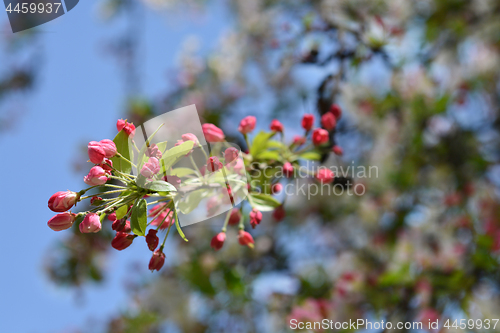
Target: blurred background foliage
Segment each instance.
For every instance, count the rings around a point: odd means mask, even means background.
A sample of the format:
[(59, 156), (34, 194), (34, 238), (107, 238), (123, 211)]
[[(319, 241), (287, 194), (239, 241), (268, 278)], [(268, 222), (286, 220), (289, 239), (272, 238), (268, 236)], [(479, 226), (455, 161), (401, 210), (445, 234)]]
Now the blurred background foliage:
[[(214, 1), (138, 0), (101, 0), (101, 13), (110, 20), (126, 17), (131, 23), (122, 36), (109, 46), (123, 70), (128, 102), (123, 115), (136, 124), (175, 108), (195, 103), (204, 121), (221, 126), (230, 140), (245, 147), (236, 129), (242, 116), (257, 115), (259, 127), (266, 128), (273, 117), (284, 122), (288, 139), (301, 132), (300, 119), (304, 113), (325, 114), (332, 103), (340, 104), (344, 112), (334, 137), (345, 152), (342, 158), (330, 156), (323, 163), (354, 168), (376, 166), (378, 172), (370, 177), (354, 174), (354, 181), (367, 187), (363, 196), (287, 196), (286, 203), (287, 218), (278, 223), (269, 215), (253, 233), (257, 244), (253, 251), (236, 243), (236, 229), (228, 230), (228, 240), (220, 252), (210, 249), (210, 240), (223, 223), (220, 218), (184, 229), (190, 243), (176, 241), (167, 257), (167, 266), (151, 280), (132, 268), (127, 286), (131, 298), (127, 310), (109, 319), (103, 330), (114, 333), (131, 332), (286, 332), (290, 318), (308, 321), (368, 318), (394, 322), (452, 318), (492, 319), (500, 313), (499, 283), (500, 209), (498, 197), (500, 181), (499, 148), (500, 1), (490, 0), (284, 0), (227, 0), (222, 3), (231, 10), (232, 26), (208, 55), (199, 55), (196, 39), (189, 39), (178, 53), (179, 67), (170, 74), (169, 88), (153, 100), (140, 95), (137, 47), (136, 11), (143, 6), (167, 15), (203, 10)], [(106, 268), (103, 259), (110, 250), (111, 226), (105, 232), (90, 236), (75, 232), (53, 250), (46, 269), (54, 283), (80, 287), (106, 279)], [(31, 88), (35, 69), (25, 64), (16, 71), (0, 74), (0, 104), (4, 95)]]

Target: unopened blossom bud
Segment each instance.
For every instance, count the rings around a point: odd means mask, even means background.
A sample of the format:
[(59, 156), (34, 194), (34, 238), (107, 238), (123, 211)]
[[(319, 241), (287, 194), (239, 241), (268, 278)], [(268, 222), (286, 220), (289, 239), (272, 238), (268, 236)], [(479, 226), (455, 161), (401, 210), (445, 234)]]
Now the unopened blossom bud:
[(118, 220), (115, 220), (112, 224), (112, 229), (118, 232), (118, 231), (126, 233), (130, 233), (131, 231), (130, 221), (126, 221), (122, 219)]
[(152, 251), (154, 251), (158, 245), (159, 243), (159, 239), (157, 236), (157, 230), (153, 229), (149, 229), (148, 233), (145, 238), (149, 249)]
[(314, 115), (310, 114), (305, 114), (302, 119), (301, 124), (303, 128), (307, 131), (311, 130), (314, 124)]
[(293, 176), (294, 172), (294, 168), (290, 162), (285, 162), (283, 166), (283, 172), (285, 176), (289, 178)]
[(226, 236), (225, 232), (220, 232), (220, 233), (216, 235), (212, 238), (210, 246), (215, 250), (220, 250), (223, 246)]
[(63, 212), (68, 210), (75, 205), (78, 200), (80, 196), (77, 192), (69, 191), (61, 191), (57, 192), (51, 196), (48, 202), (48, 206), (52, 211), (57, 212)]
[(127, 120), (119, 119), (117, 122), (117, 129), (119, 133), (123, 128), (123, 131), (130, 137), (128, 138), (133, 138), (135, 135), (135, 127), (132, 123), (128, 123)]
[(141, 170), (141, 175), (147, 178), (150, 178), (157, 174), (160, 170), (160, 165), (158, 159), (154, 157), (150, 157), (147, 163), (144, 164)]
[(343, 150), (340, 146), (336, 145), (332, 148), (332, 152), (337, 155), (340, 156), (344, 155), (343, 154)]
[(153, 157), (159, 159), (161, 159), (162, 155), (162, 152), (161, 152), (156, 144), (152, 144), (146, 149), (145, 154), (145, 155), (149, 157)]
[(229, 164), (234, 161), (239, 157), (239, 150), (233, 147), (230, 147), (226, 149), (224, 153), (225, 163), (226, 165)]
[(85, 233), (96, 233), (101, 230), (101, 223), (99, 217), (100, 216), (95, 213), (88, 213), (80, 224), (79, 226), (80, 232)]
[(135, 237), (136, 236), (132, 235), (122, 232), (117, 232), (115, 237), (114, 238), (111, 243), (112, 247), (120, 251), (125, 249), (131, 245)]
[(196, 144), (194, 145), (198, 145), (199, 143), (197, 136), (191, 133), (186, 133), (182, 135), (182, 139), (184, 142), (188, 141), (192, 141)]
[(243, 118), (240, 123), (238, 128), (239, 129), (237, 130), (243, 134), (251, 133), (249, 132), (253, 131), (256, 125), (256, 117), (252, 116), (248, 116), (244, 118)]
[(105, 157), (109, 159), (114, 157), (116, 155), (117, 151), (116, 145), (115, 144), (112, 140), (106, 139), (100, 141), (101, 146), (103, 149), (105, 153)]
[(203, 133), (205, 137), (205, 139), (209, 142), (221, 142), (225, 140), (225, 136), (222, 130), (216, 126), (212, 124), (203, 124), (202, 127)]
[(108, 179), (108, 175), (104, 169), (99, 166), (95, 166), (90, 169), (90, 170), (88, 175), (84, 177), (84, 182), (89, 185), (91, 186), (102, 185), (106, 183)]
[(116, 212), (114, 212), (108, 215), (107, 216), (108, 220), (112, 221), (112, 222), (116, 221)]
[(102, 197), (93, 196), (90, 201), (90, 204), (93, 205), (98, 206), (103, 203), (103, 201)]
[(319, 128), (318, 128), (314, 130), (312, 136), (312, 141), (315, 146), (323, 145), (329, 141), (329, 135), (327, 130)]
[(334, 173), (330, 169), (322, 168), (320, 169), (319, 169), (316, 175), (316, 178), (322, 183), (331, 183), (334, 179)]
[(149, 270), (153, 271), (155, 270), (159, 271), (163, 266), (165, 261), (165, 254), (163, 253), (161, 248), (154, 252), (152, 257), (149, 263)]
[(271, 130), (273, 131), (282, 133), (284, 129), (284, 127), (282, 123), (276, 119), (272, 120), (270, 127)]
[(271, 190), (272, 194), (277, 194), (281, 192), (283, 188), (282, 184), (280, 183), (275, 183), (277, 184), (272, 185)]
[(212, 157), (210, 157), (207, 162), (207, 170), (210, 172), (214, 172), (219, 170), (223, 168), (223, 164), (219, 161), (218, 157), (214, 156)]
[(342, 114), (342, 110), (339, 105), (335, 104), (332, 104), (329, 111), (335, 116), (336, 120), (339, 120), (341, 118)]
[(258, 210), (254, 208), (253, 208), (249, 215), (251, 227), (254, 228), (258, 225), (259, 225), (262, 219), (262, 213)]
[(113, 164), (111, 160), (106, 158), (105, 158), (103, 162), (100, 164), (98, 165), (101, 167), (106, 171), (111, 172), (112, 170)]
[(305, 143), (306, 141), (306, 137), (302, 136), (295, 135), (293, 139), (293, 143), (297, 146), (299, 146)]
[(208, 200), (206, 204), (207, 214), (207, 216), (210, 216), (215, 214), (219, 208), (221, 203), (220, 199), (216, 196), (211, 196)]
[(255, 247), (254, 246), (254, 240), (252, 236), (247, 232), (243, 230), (240, 230), (238, 236), (238, 243), (239, 241), (240, 245), (247, 246), (251, 248)]
[(177, 189), (179, 189), (180, 186), (182, 181), (179, 177), (171, 175), (165, 175), (163, 178), (163, 180), (169, 183), (175, 187)]
[(333, 113), (329, 112), (326, 112), (321, 118), (321, 123), (324, 128), (329, 131), (333, 130), (336, 126), (336, 119)]
[(284, 219), (286, 215), (286, 212), (283, 205), (280, 205), (274, 210), (272, 215), (274, 219), (278, 222)]
[(65, 230), (71, 227), (76, 219), (76, 215), (72, 213), (66, 212), (64, 212), (56, 215), (49, 220), (47, 224), (52, 230), (57, 231)]
[(88, 153), (89, 159), (92, 163), (97, 164), (101, 164), (106, 156), (106, 153), (102, 146), (99, 142), (94, 141), (90, 141), (88, 145)]
[(239, 222), (241, 218), (241, 214), (239, 209), (237, 208), (233, 208), (230, 214), (230, 215), (228, 223), (230, 225), (237, 225)]

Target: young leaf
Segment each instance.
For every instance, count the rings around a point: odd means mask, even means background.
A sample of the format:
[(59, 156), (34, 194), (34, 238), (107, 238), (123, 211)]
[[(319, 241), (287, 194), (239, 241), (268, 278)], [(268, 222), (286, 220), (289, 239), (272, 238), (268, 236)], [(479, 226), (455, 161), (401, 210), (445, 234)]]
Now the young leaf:
[(205, 189), (201, 189), (189, 193), (178, 203), (178, 207), (180, 211), (184, 214), (188, 214), (194, 210), (199, 204), (202, 199), (203, 199), (204, 195), (207, 191)]
[(180, 226), (176, 210), (174, 210), (175, 225), (178, 232), (181, 237), (184, 241), (188, 242), (188, 240), (185, 236)]
[(155, 191), (170, 192), (175, 192), (177, 191), (175, 187), (171, 184), (162, 180), (158, 180), (147, 183), (145, 186), (148, 189)]
[(130, 219), (131, 224), (131, 228), (134, 234), (141, 236), (145, 236), (145, 233), (147, 225), (147, 203), (145, 199), (138, 199), (132, 208), (131, 221)]
[(250, 148), (250, 153), (254, 156), (256, 156), (266, 148), (268, 141), (275, 133), (268, 133), (261, 131), (254, 137), (253, 142)]
[(111, 159), (113, 164), (113, 167), (117, 170), (123, 173), (128, 174), (132, 171), (132, 167), (130, 163), (124, 159), (131, 161), (131, 155), (129, 147), (129, 138), (127, 134), (122, 130), (116, 135), (113, 141), (115, 143), (118, 153), (122, 155), (125, 159), (121, 158), (121, 157), (117, 155)]
[(310, 152), (306, 152), (300, 155), (301, 158), (308, 160), (320, 160), (321, 156), (321, 155), (319, 152), (315, 151), (308, 151)]
[(267, 194), (258, 193), (256, 194), (251, 194), (248, 198), (249, 201), (252, 207), (257, 209), (260, 211), (271, 211), (281, 205), (281, 203), (273, 197), (272, 196)]
[(127, 214), (128, 210), (128, 205), (123, 205), (118, 208), (115, 213), (116, 213), (116, 219), (120, 219), (124, 217)]
[(187, 141), (166, 151), (161, 160), (160, 159), (160, 164), (162, 168), (161, 171), (162, 174), (171, 167), (192, 150), (194, 143), (193, 141)]
[(179, 177), (184, 177), (191, 174), (195, 174), (195, 172), (193, 169), (184, 167), (181, 167), (172, 169), (170, 174)]

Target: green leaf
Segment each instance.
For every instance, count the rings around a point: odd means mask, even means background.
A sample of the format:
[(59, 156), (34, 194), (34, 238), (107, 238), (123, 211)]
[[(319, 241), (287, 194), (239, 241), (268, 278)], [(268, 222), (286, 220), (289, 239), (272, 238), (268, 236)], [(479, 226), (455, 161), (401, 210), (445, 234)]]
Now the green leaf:
[(165, 153), (160, 161), (161, 168), (161, 173), (165, 172), (187, 154), (192, 150), (194, 143), (193, 141), (187, 141), (172, 148), (165, 152)]
[(121, 157), (117, 155), (111, 159), (113, 164), (113, 167), (117, 170), (123, 173), (128, 174), (132, 171), (132, 167), (130, 163), (124, 159), (131, 161), (131, 153), (129, 147), (129, 138), (127, 134), (122, 130), (116, 135), (113, 141), (115, 143), (118, 153), (122, 155), (125, 159), (121, 158)]
[(275, 148), (282, 149), (284, 150), (289, 148), (283, 143), (279, 141), (273, 140), (269, 140), (266, 146), (269, 148)]
[(183, 214), (188, 214), (194, 210), (199, 204), (204, 197), (207, 192), (205, 189), (201, 189), (189, 193), (178, 203), (178, 207)]
[(161, 150), (162, 155), (163, 155), (167, 147), (167, 141), (164, 141), (156, 144), (159, 150), (160, 152)]
[(184, 177), (191, 174), (195, 174), (195, 172), (193, 169), (184, 167), (181, 167), (172, 169), (170, 174), (179, 177)]
[(301, 158), (308, 160), (320, 160), (321, 156), (321, 155), (319, 152), (315, 151), (308, 151), (310, 152), (306, 152), (300, 155)]
[(127, 215), (128, 209), (128, 205), (122, 205), (124, 206), (120, 206), (116, 211), (116, 219), (120, 219), (124, 217), (125, 217), (126, 213)]
[(267, 145), (269, 140), (275, 133), (268, 133), (261, 131), (254, 138), (252, 144), (250, 148), (250, 153), (254, 156), (256, 156), (265, 149)]
[(177, 191), (175, 187), (171, 184), (162, 180), (156, 180), (145, 184), (145, 188), (155, 191), (168, 192), (175, 192)]
[(273, 197), (271, 195), (265, 194), (260, 193), (260, 194), (256, 193), (258, 194), (252, 194), (248, 196), (249, 201), (252, 207), (257, 209), (260, 211), (271, 211), (281, 205), (281, 203)]
[(178, 232), (181, 237), (184, 241), (188, 242), (188, 240), (185, 236), (180, 226), (176, 210), (174, 210), (175, 225)]
[(282, 160), (282, 154), (275, 150), (265, 150), (257, 155), (257, 159), (274, 160), (278, 161)]
[(145, 199), (138, 199), (134, 204), (132, 208), (131, 221), (130, 219), (131, 224), (131, 228), (134, 234), (141, 236), (145, 236), (145, 232), (147, 227), (147, 203)]

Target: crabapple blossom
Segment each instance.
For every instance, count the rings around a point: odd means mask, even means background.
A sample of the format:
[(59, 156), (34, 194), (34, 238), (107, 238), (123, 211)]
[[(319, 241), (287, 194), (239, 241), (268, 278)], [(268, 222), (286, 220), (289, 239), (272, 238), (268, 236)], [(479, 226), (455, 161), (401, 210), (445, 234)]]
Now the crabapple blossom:
[(321, 118), (321, 123), (324, 128), (329, 131), (333, 130), (336, 126), (336, 119), (333, 113), (329, 112), (326, 112)]
[(47, 224), (52, 230), (57, 231), (65, 230), (71, 227), (73, 224), (76, 218), (76, 214), (71, 213), (67, 212), (65, 212), (56, 215), (49, 220)]
[(336, 145), (334, 147), (333, 145), (332, 151), (335, 155), (342, 156), (343, 154), (343, 150), (340, 146)]
[(154, 251), (153, 255), (150, 260), (148, 268), (150, 269), (148, 270), (154, 271), (154, 270), (158, 271), (163, 267), (165, 260), (165, 255), (163, 252), (161, 246), (159, 250)]
[(226, 233), (224, 232), (220, 232), (212, 238), (210, 245), (215, 251), (220, 250), (223, 246), (224, 242), (226, 238)]
[(92, 163), (97, 164), (99, 164), (103, 162), (105, 157), (106, 157), (106, 153), (100, 142), (94, 141), (90, 141), (88, 144), (88, 153), (89, 159)]
[(153, 143), (146, 149), (145, 154), (145, 155), (149, 157), (153, 157), (157, 159), (161, 159), (162, 155), (162, 153), (159, 149), (157, 145)]
[(202, 127), (203, 132), (205, 137), (208, 142), (222, 142), (225, 140), (225, 136), (222, 130), (216, 126), (212, 124), (203, 124)]
[(237, 159), (239, 155), (239, 150), (233, 147), (230, 147), (225, 150), (224, 155), (226, 165), (229, 164)]
[(211, 157), (210, 156), (207, 162), (207, 170), (210, 172), (215, 172), (223, 168), (223, 164), (219, 161), (218, 157), (214, 156)]
[(101, 146), (105, 153), (105, 158), (109, 159), (114, 157), (116, 155), (117, 151), (116, 145), (113, 141), (108, 139), (104, 139), (99, 142)]
[(341, 118), (342, 114), (342, 110), (339, 105), (335, 104), (332, 104), (329, 111), (331, 113), (335, 116), (336, 120), (339, 120)]
[(311, 130), (314, 124), (314, 115), (310, 114), (305, 114), (302, 119), (301, 124), (302, 127), (307, 131)]
[(158, 159), (154, 157), (150, 157), (146, 163), (143, 166), (141, 170), (141, 175), (147, 178), (150, 178), (157, 174), (160, 170), (160, 165)]
[(283, 172), (285, 176), (289, 178), (293, 176), (294, 172), (294, 168), (290, 162), (285, 162), (283, 166)]
[(84, 182), (89, 185), (94, 186), (101, 185), (105, 184), (108, 180), (108, 176), (107, 172), (101, 167), (99, 166), (95, 166), (90, 169), (90, 170), (87, 176), (84, 177)]
[(275, 119), (273, 120), (272, 121), (270, 127), (271, 130), (273, 131), (282, 133), (284, 129), (284, 127), (282, 123), (279, 120)]
[(238, 237), (238, 241), (240, 245), (245, 246), (252, 248), (254, 247), (254, 240), (252, 236), (247, 232), (243, 230), (239, 230)]
[(145, 238), (149, 249), (152, 251), (154, 251), (158, 245), (159, 243), (159, 239), (157, 235), (157, 230), (151, 229), (148, 232), (148, 233)]
[(254, 228), (258, 225), (259, 225), (262, 219), (262, 213), (258, 210), (255, 208), (253, 208), (249, 215), (251, 227)]
[(79, 193), (67, 190), (69, 191), (61, 191), (57, 192), (51, 196), (48, 202), (48, 206), (52, 211), (57, 212), (64, 212), (68, 210), (76, 204), (80, 197)]
[(99, 217), (100, 216), (95, 213), (88, 213), (80, 224), (79, 227), (80, 232), (85, 233), (95, 233), (100, 231), (101, 229), (101, 223)]
[(280, 193), (283, 189), (283, 187), (281, 183), (277, 183), (273, 185), (272, 185), (271, 189), (271, 193), (274, 194), (276, 194)]
[(256, 123), (256, 117), (252, 116), (248, 116), (244, 118), (243, 118), (240, 123), (238, 129), (238, 131), (242, 133), (243, 134), (247, 134), (251, 132), (255, 129)]
[(134, 235), (131, 235), (124, 232), (117, 232), (114, 238), (111, 243), (111, 246), (117, 250), (121, 251), (125, 249), (131, 245), (135, 237)]
[(229, 225), (237, 225), (240, 221), (241, 217), (241, 213), (239, 209), (237, 208), (233, 208), (230, 213), (230, 216), (228, 222)]
[(123, 128), (123, 130), (127, 135), (128, 137), (132, 139), (135, 135), (135, 129), (136, 129), (133, 123), (128, 123), (127, 120), (119, 119), (117, 122), (117, 129), (119, 133)]
[(283, 205), (280, 205), (274, 210), (272, 215), (274, 219), (278, 222), (284, 219), (286, 215), (286, 212)]
[(313, 144), (316, 146), (322, 145), (328, 142), (329, 140), (329, 135), (327, 130), (319, 128), (318, 128), (313, 131), (312, 138)]
[(333, 171), (329, 170), (331, 169), (324, 168), (320, 168), (317, 173), (316, 176), (317, 179), (322, 183), (331, 183), (335, 177)]

